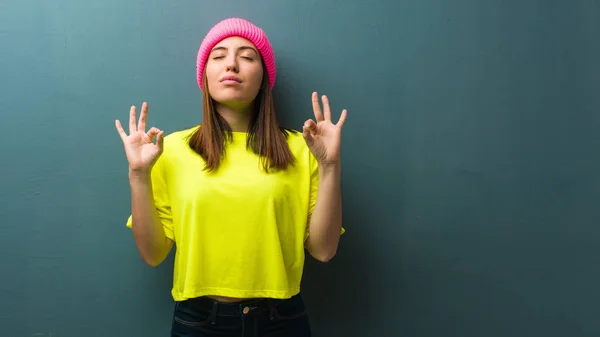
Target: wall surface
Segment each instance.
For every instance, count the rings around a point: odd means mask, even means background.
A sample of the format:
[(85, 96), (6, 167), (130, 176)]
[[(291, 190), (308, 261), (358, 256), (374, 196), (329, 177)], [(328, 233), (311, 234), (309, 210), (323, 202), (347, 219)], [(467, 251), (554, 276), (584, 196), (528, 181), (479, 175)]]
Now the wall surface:
[(126, 159), (113, 120), (127, 120), (129, 105), (150, 102), (150, 123), (170, 132), (200, 123), (201, 96), (195, 81), (195, 56), (202, 37), (214, 23), (228, 16), (242, 16), (266, 30), (277, 55), (278, 75), (275, 93), (279, 117), (288, 126), (298, 129), (311, 114), (310, 93), (315, 90), (330, 96), (334, 111), (349, 110), (342, 148), (345, 233), (337, 258), (325, 265), (308, 260), (303, 287), (315, 336), (402, 336), (571, 337), (600, 335), (600, 95), (600, 2), (592, 0), (468, 1), (417, 0), (355, 1), (155, 1), (1, 0), (0, 5), (0, 259), (0, 337), (168, 336), (173, 305), (170, 295), (172, 258), (157, 268), (146, 267), (139, 258), (130, 231), (124, 225), (130, 209)]

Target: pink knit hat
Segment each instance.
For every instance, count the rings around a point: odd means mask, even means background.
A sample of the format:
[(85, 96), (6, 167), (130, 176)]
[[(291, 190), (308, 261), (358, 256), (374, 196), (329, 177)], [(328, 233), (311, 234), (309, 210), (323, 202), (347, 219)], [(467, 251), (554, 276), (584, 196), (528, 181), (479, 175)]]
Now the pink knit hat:
[(261, 55), (265, 64), (271, 89), (274, 87), (276, 71), (274, 54), (270, 43), (264, 31), (250, 22), (239, 18), (229, 18), (220, 22), (213, 26), (203, 40), (199, 49), (197, 60), (197, 79), (200, 89), (203, 90), (202, 85), (202, 78), (207, 59), (213, 47), (222, 40), (231, 36), (239, 36), (247, 39), (253, 43), (257, 48)]

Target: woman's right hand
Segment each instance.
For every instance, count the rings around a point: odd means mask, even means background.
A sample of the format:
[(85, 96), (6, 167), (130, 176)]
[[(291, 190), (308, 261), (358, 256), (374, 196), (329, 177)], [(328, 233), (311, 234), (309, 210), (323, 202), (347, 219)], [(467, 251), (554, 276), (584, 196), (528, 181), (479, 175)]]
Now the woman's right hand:
[[(136, 126), (136, 109), (133, 105), (130, 110), (129, 135), (126, 134), (119, 120), (115, 121), (117, 130), (123, 142), (129, 166), (130, 172), (137, 173), (149, 173), (153, 165), (162, 153), (163, 149), (164, 132), (154, 127), (145, 132), (148, 107), (148, 103), (144, 102), (142, 108), (138, 124)], [(153, 142), (156, 137), (156, 144)]]

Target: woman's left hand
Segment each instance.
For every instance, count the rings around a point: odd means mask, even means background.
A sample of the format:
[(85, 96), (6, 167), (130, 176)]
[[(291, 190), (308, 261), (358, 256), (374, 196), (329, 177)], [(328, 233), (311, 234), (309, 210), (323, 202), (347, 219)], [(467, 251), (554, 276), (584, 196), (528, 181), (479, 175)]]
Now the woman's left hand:
[(305, 122), (303, 128), (303, 136), (310, 150), (320, 164), (318, 165), (332, 165), (339, 164), (340, 160), (341, 132), (346, 119), (347, 111), (343, 110), (337, 124), (333, 124), (331, 120), (331, 113), (328, 98), (324, 95), (322, 96), (323, 108), (323, 113), (320, 105), (317, 92), (313, 92), (312, 97), (312, 102), (314, 114), (316, 121), (310, 119)]

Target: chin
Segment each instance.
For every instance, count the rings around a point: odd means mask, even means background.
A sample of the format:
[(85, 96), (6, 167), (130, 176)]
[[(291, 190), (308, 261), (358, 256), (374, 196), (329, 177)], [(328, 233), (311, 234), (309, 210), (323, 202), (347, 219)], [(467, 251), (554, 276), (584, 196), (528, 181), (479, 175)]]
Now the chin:
[(213, 95), (212, 97), (214, 101), (220, 104), (232, 106), (246, 105), (252, 102), (253, 101), (253, 97), (249, 97), (248, 95), (238, 95), (228, 94), (226, 95)]
[(229, 103), (250, 103), (256, 98), (257, 94), (248, 92), (243, 90), (236, 90), (227, 89), (223, 90), (218, 90), (215, 92), (211, 92), (211, 96), (216, 102), (224, 104)]
[(213, 99), (218, 102), (222, 103), (227, 102), (241, 102), (252, 101), (252, 100), (249, 95), (241, 93), (222, 93), (218, 94), (212, 95)]

